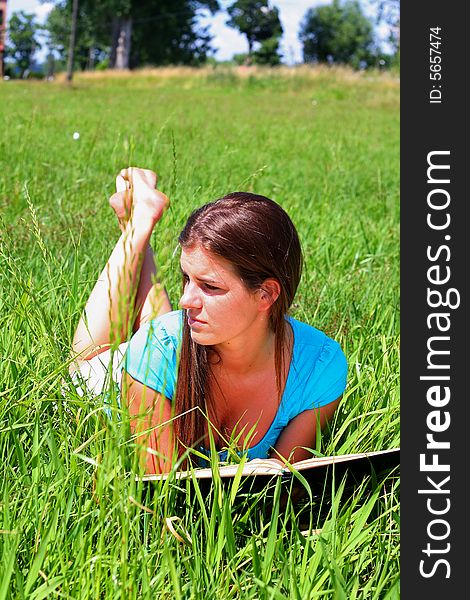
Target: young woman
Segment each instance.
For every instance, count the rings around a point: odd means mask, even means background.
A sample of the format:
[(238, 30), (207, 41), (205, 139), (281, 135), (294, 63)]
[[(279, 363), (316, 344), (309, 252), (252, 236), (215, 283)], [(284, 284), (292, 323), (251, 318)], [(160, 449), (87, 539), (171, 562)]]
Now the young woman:
[(193, 211), (179, 237), (183, 290), (179, 310), (174, 311), (163, 287), (156, 280), (156, 266), (148, 240), (170, 201), (156, 189), (157, 174), (147, 169), (127, 168), (116, 178), (116, 192), (109, 200), (117, 215), (122, 234), (89, 298), (73, 339), (75, 366), (91, 383), (93, 372), (106, 370), (110, 345), (131, 338), (125, 350), (124, 368), (113, 368), (131, 415), (131, 425), (143, 446), (147, 473), (166, 472), (188, 447), (209, 455), (210, 431), (222, 460), (229, 438), (250, 458), (297, 461), (312, 456), (308, 449), (315, 447), (317, 431), (329, 421), (338, 405), (346, 384), (347, 363), (339, 344), (315, 328), (287, 316), (301, 276), (302, 258), (299, 239), (292, 221), (278, 204), (258, 194), (235, 192)]

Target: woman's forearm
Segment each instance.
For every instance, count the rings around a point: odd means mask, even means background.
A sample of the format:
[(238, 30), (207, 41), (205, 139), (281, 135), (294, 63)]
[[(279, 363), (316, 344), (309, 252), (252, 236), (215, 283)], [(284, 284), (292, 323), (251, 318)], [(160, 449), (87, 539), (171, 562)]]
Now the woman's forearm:
[(72, 344), (72, 353), (81, 360), (87, 360), (107, 349), (111, 344), (123, 342), (132, 330), (133, 323), (136, 317), (134, 306), (140, 279), (141, 270), (147, 253), (151, 252), (149, 242), (154, 224), (152, 222), (136, 227), (130, 221), (124, 229), (105, 267), (101, 273), (91, 293), (77, 327)]
[(166, 290), (158, 278), (157, 268), (154, 255), (152, 248), (148, 245), (145, 252), (136, 294), (135, 309), (137, 315), (133, 327), (134, 332), (144, 323), (160, 315), (171, 311), (172, 307)]

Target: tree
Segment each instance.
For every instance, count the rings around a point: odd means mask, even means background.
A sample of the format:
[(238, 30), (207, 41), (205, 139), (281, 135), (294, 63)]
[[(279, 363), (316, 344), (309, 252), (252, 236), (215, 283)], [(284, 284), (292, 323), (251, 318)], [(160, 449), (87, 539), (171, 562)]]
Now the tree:
[[(206, 29), (197, 27), (197, 12), (203, 8), (208, 8), (212, 13), (219, 9), (217, 0), (102, 0), (80, 0), (77, 29), (76, 61), (81, 68), (91, 68), (97, 58), (102, 60), (106, 57), (111, 68), (132, 68), (147, 64), (199, 64), (205, 60), (210, 48), (211, 37)], [(66, 55), (70, 30), (71, 0), (59, 0), (47, 19), (46, 28), (49, 32), (50, 44), (62, 56)]]
[(272, 37), (263, 41), (258, 49), (253, 52), (253, 63), (261, 65), (277, 66), (277, 65), (281, 64), (281, 59), (282, 57), (279, 50), (280, 38), (278, 37)]
[(24, 78), (31, 65), (35, 51), (41, 47), (36, 38), (38, 31), (38, 26), (36, 23), (34, 14), (28, 14), (23, 11), (12, 13), (9, 23), (9, 32), (8, 30), (9, 41), (6, 54), (15, 60), (16, 64), (20, 71), (20, 76)]
[(373, 64), (374, 60), (374, 43), (373, 26), (363, 13), (357, 1), (347, 1), (342, 5), (339, 0), (333, 0), (332, 4), (312, 8), (307, 11), (301, 24), (299, 38), (303, 46), (303, 52), (304, 62), (335, 63), (348, 64), (356, 68)]
[[(94, 64), (109, 54), (111, 13), (106, 11), (106, 1), (94, 2), (90, 0), (80, 0), (78, 8), (74, 60), (74, 68), (87, 69), (93, 68)], [(63, 61), (70, 56), (69, 46), (71, 34), (72, 0), (60, 0), (50, 12), (48, 16), (44, 27), (48, 35), (48, 46), (58, 54)]]
[[(247, 38), (249, 59), (253, 59), (253, 50), (255, 42), (262, 43), (266, 43), (265, 48), (256, 57), (262, 61), (269, 57), (270, 61), (279, 62), (281, 61), (277, 52), (279, 44), (279, 40), (282, 35), (283, 31), (277, 7), (270, 8), (267, 0), (237, 0), (234, 4), (228, 7), (227, 11), (230, 17), (226, 25), (239, 30)], [(269, 39), (277, 40), (277, 44), (275, 41), (267, 43)], [(273, 53), (274, 48), (277, 56), (275, 59)]]
[(372, 0), (372, 3), (376, 5), (377, 9), (377, 24), (384, 23), (388, 26), (389, 30), (388, 42), (392, 48), (395, 59), (399, 60), (400, 46), (400, 0)]
[(3, 79), (4, 75), (4, 58), (5, 52), (4, 43), (4, 39), (6, 27), (6, 5), (1, 3), (0, 4), (0, 79)]
[(68, 59), (67, 68), (67, 80), (71, 82), (73, 75), (73, 67), (75, 50), (76, 38), (77, 23), (78, 9), (78, 0), (73, 0), (72, 11), (71, 28)]
[(197, 23), (198, 11), (202, 9), (207, 9), (213, 14), (220, 8), (217, 0), (196, 1), (192, 0), (148, 0), (144, 2), (138, 2), (133, 12), (133, 29), (132, 48), (130, 60), (132, 67), (148, 64), (167, 65), (172, 64), (197, 65), (204, 63), (211, 50), (211, 44), (212, 37), (209, 33), (208, 28), (199, 27)]

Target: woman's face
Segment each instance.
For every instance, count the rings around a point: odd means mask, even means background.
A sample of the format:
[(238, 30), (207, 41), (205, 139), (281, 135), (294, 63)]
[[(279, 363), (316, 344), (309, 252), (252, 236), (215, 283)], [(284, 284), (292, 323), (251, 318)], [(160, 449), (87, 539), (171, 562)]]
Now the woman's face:
[(248, 334), (253, 325), (265, 316), (260, 308), (259, 292), (252, 292), (247, 289), (229, 262), (211, 254), (199, 246), (182, 249), (180, 264), (184, 280), (184, 293), (180, 300), (180, 306), (187, 311), (187, 316), (192, 338), (197, 344), (208, 345), (233, 344), (237, 339), (242, 340)]

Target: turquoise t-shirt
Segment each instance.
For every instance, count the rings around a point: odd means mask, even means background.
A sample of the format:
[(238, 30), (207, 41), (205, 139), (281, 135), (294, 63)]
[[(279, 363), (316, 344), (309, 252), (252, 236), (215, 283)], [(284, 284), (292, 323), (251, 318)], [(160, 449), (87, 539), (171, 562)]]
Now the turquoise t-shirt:
[[(294, 338), (292, 360), (280, 405), (271, 425), (263, 438), (255, 445), (247, 449), (247, 456), (249, 460), (256, 458), (267, 458), (282, 431), (293, 418), (305, 411), (323, 406), (339, 398), (346, 388), (347, 361), (338, 343), (320, 331), (291, 317), (287, 318), (292, 327)], [(127, 351), (124, 368), (134, 379), (154, 390), (161, 393), (171, 400), (176, 390), (178, 350), (181, 341), (183, 310), (167, 313), (143, 325), (131, 338)], [(220, 456), (221, 460), (225, 460), (227, 454), (221, 451)], [(312, 413), (312, 427), (316, 417)]]

